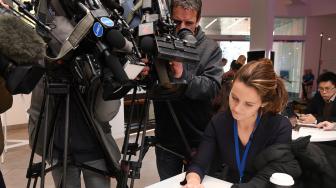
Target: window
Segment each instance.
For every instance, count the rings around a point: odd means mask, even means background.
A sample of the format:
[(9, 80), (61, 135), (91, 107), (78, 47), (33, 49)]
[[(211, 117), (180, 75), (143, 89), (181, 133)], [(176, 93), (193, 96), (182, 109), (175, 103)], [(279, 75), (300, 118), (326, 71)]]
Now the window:
[(276, 35), (293, 35), (300, 36), (304, 35), (304, 25), (305, 19), (303, 18), (275, 18), (274, 21), (274, 30), (273, 34)]
[(229, 71), (232, 60), (236, 60), (237, 59), (239, 55), (243, 55), (247, 56), (247, 52), (249, 51), (249, 45), (250, 45), (248, 41), (218, 41), (219, 45), (222, 51), (222, 56), (226, 58), (228, 60), (226, 65), (224, 68), (224, 72), (225, 72)]
[(275, 51), (274, 68), (278, 75), (285, 80), (284, 82), (290, 98), (298, 98), (300, 90), (301, 84), (301, 79), (302, 75), (301, 74), (302, 64), (303, 46), (303, 42), (273, 42), (273, 51)]
[[(273, 32), (274, 38), (282, 41), (274, 41), (273, 46), (273, 51), (275, 51), (275, 61), (274, 59), (276, 73), (284, 78), (286, 87), (289, 93), (290, 97), (295, 98), (299, 96), (301, 85), (301, 74), (303, 59), (303, 46), (305, 30), (305, 18), (274, 18), (274, 30)], [(246, 55), (249, 50), (250, 21), (250, 17), (201, 17), (200, 24), (204, 31), (208, 36), (212, 37), (218, 41), (223, 53), (223, 55), (228, 61), (227, 65), (224, 67), (224, 71), (228, 71), (232, 60), (236, 59), (240, 54)], [(284, 39), (287, 42), (283, 42)]]
[(202, 28), (207, 35), (250, 35), (250, 18), (246, 17), (202, 17), (200, 21), (200, 24)]

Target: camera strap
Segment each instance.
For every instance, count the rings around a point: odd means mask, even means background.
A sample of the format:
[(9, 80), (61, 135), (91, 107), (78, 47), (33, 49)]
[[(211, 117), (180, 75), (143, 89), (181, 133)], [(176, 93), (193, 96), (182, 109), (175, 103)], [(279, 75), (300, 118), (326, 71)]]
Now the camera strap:
[(62, 45), (60, 50), (57, 56), (55, 57), (46, 56), (46, 59), (49, 61), (55, 61), (61, 59), (67, 55), (71, 50), (76, 49), (81, 41), (86, 35), (88, 33), (94, 22), (94, 18), (90, 12), (88, 11), (87, 11), (85, 16), (81, 19), (75, 27), (73, 31), (71, 32), (70, 36), (66, 39)]
[(48, 13), (48, 5), (50, 0), (39, 0), (39, 2), (37, 8), (37, 12), (36, 10), (37, 17), (41, 22), (45, 24), (46, 23), (48, 19), (47, 18), (49, 14)]
[[(144, 0), (139, 0), (132, 8), (130, 7), (126, 7), (129, 9), (125, 9), (125, 6), (123, 6), (124, 8), (124, 10), (128, 10), (128, 13), (126, 17), (126, 21), (128, 24), (133, 20), (135, 12), (137, 12), (142, 7), (143, 1)], [(129, 2), (133, 4), (133, 0), (132, 2)], [(129, 1), (131, 0), (127, 0)], [(127, 3), (126, 1), (125, 3)]]

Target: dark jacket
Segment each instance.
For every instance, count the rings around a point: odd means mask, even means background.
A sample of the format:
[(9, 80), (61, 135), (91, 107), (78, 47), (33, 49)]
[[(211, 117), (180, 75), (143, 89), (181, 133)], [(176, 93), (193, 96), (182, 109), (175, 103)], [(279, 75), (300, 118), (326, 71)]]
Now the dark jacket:
[(292, 187), (299, 188), (314, 188), (318, 187), (323, 188), (331, 188), (335, 187), (336, 173), (336, 167), (335, 163), (336, 155), (336, 150), (328, 145), (317, 143), (309, 143), (309, 137), (300, 138), (288, 145), (284, 144), (274, 145), (266, 149), (258, 155), (254, 163), (255, 168), (259, 173), (247, 183), (233, 185), (232, 188), (264, 188), (269, 187), (269, 179), (274, 172), (280, 172), (290, 174), (295, 180), (295, 185)]
[[(182, 78), (188, 81), (187, 88), (183, 96), (176, 100), (172, 100), (171, 103), (187, 139), (192, 147), (197, 147), (201, 139), (201, 136), (211, 116), (211, 100), (218, 92), (220, 87), (221, 79), (223, 72), (222, 68), (219, 63), (221, 60), (221, 50), (216, 42), (207, 38), (199, 26), (196, 37), (197, 39), (197, 48), (200, 58), (200, 62), (194, 63), (183, 63), (183, 73)], [(172, 118), (171, 114), (165, 101), (154, 100), (154, 110), (156, 121), (156, 128), (155, 132), (159, 142), (163, 145), (178, 152), (185, 150), (181, 137)]]
[(291, 175), (295, 179), (299, 178), (302, 172), (298, 162), (295, 157), (291, 150), (291, 144), (277, 144), (269, 147), (262, 151), (256, 158), (254, 162), (254, 168), (257, 173), (249, 182), (240, 184), (235, 184), (232, 188), (265, 188), (269, 187), (269, 180), (272, 174), (277, 172), (281, 173), (285, 173)]
[(317, 188), (315, 187), (324, 188), (334, 188), (336, 184), (336, 162), (335, 164), (336, 156), (336, 149), (334, 146), (330, 146), (324, 143), (309, 143), (309, 137), (304, 137), (301, 141), (297, 141), (293, 142), (292, 146), (292, 150), (302, 169), (302, 174), (300, 178), (297, 182), (297, 187), (304, 188)]
[(332, 122), (336, 121), (336, 98), (333, 102), (332, 100), (332, 106), (331, 115), (328, 117), (324, 117), (323, 114), (323, 110), (325, 103), (319, 92), (315, 94), (315, 95), (311, 100), (307, 106), (306, 110), (305, 111), (306, 114), (311, 114), (315, 116), (318, 122), (327, 121), (332, 121)]

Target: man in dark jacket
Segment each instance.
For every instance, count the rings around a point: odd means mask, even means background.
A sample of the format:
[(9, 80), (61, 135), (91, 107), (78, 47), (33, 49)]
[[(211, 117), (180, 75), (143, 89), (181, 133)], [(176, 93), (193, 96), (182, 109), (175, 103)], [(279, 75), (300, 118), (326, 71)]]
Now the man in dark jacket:
[[(186, 28), (192, 31), (197, 40), (197, 50), (200, 57), (200, 61), (196, 63), (183, 63), (174, 61), (170, 62), (173, 74), (175, 79), (183, 79), (187, 81), (187, 88), (183, 96), (176, 100), (171, 100), (170, 102), (188, 142), (191, 148), (197, 148), (200, 142), (202, 134), (210, 118), (211, 110), (211, 99), (218, 93), (220, 86), (222, 73), (222, 68), (220, 64), (221, 58), (221, 51), (216, 42), (208, 39), (198, 25), (200, 18), (202, 5), (201, 0), (186, 0), (184, 1), (172, 0), (172, 17), (177, 25), (177, 31)], [(190, 156), (182, 140), (181, 136), (170, 112), (167, 103), (163, 101), (154, 100), (154, 110), (156, 122), (156, 128), (155, 133), (160, 145), (173, 151), (188, 157)], [(156, 147), (157, 167), (161, 180), (171, 177), (182, 172), (183, 165), (183, 161), (180, 157), (168, 152)]]
[(299, 121), (303, 122), (304, 123), (318, 123), (324, 121), (329, 121), (333, 122), (336, 121), (336, 99), (335, 101), (336, 93), (336, 74), (332, 72), (327, 72), (320, 75), (317, 81), (318, 87), (318, 91), (308, 105), (306, 110), (305, 113), (307, 114), (303, 114), (299, 117)]

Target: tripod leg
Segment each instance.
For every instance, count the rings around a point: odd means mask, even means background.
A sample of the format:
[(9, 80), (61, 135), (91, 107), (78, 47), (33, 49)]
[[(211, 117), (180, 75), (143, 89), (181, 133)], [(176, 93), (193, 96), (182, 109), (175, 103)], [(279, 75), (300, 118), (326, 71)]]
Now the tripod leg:
[(171, 101), (166, 101), (170, 112), (174, 120), (176, 127), (177, 127), (181, 137), (184, 145), (185, 145), (185, 147), (189, 155), (191, 155), (191, 148), (188, 142), (182, 129), (181, 124), (180, 124), (173, 108), (170, 102)]
[(41, 175), (40, 173), (41, 179), (41, 183), (40, 187), (43, 188), (44, 188), (45, 180), (45, 173), (46, 163), (47, 147), (46, 148), (47, 142), (48, 126), (49, 116), (48, 118), (49, 110), (49, 106), (50, 98), (49, 93), (47, 93), (46, 100), (46, 106), (45, 113), (46, 111), (44, 126), (43, 144), (42, 162)]
[[(30, 156), (29, 163), (27, 170), (26, 176), (28, 179), (28, 181), (26, 187), (29, 188), (33, 177), (33, 175), (37, 175), (35, 174), (33, 174), (33, 169), (32, 171), (33, 166), (33, 162), (34, 156), (36, 149), (39, 132), (41, 131), (41, 124), (45, 108), (46, 104), (47, 91), (48, 90), (44, 89), (43, 97), (40, 109), (40, 113), (38, 119), (38, 121), (36, 127), (36, 133), (33, 142), (32, 147), (32, 151)], [(37, 177), (34, 177), (34, 183), (33, 187), (37, 187), (36, 186)], [(44, 81), (45, 83), (44, 85), (46, 89), (46, 80), (44, 77)]]
[(69, 129), (69, 122), (70, 104), (70, 90), (68, 85), (68, 91), (66, 97), (66, 104), (65, 121), (65, 129), (64, 144), (64, 148), (63, 165), (63, 174), (62, 187), (65, 188), (66, 188), (67, 166), (68, 148)]

